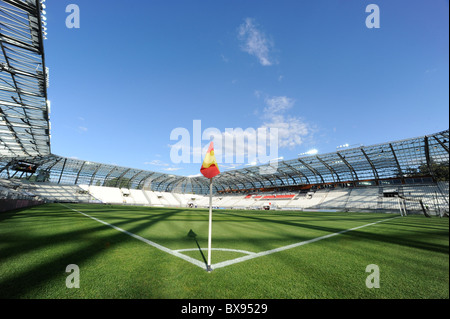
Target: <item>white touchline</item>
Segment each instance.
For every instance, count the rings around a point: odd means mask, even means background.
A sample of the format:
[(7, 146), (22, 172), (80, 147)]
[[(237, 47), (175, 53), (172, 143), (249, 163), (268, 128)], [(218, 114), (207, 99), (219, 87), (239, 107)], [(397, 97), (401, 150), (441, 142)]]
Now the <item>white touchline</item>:
[[(270, 250), (257, 253), (241, 250), (221, 248), (212, 249), (216, 250), (238, 252), (248, 254), (245, 256), (211, 265), (213, 269), (222, 268), (234, 264), (279, 252), (312, 243), (335, 236), (366, 227), (370, 226), (400, 217), (401, 216), (397, 216), (360, 226), (334, 233), (326, 235), (309, 240), (285, 246)], [(199, 248), (193, 249), (186, 249), (172, 250), (149, 240), (108, 223), (65, 205), (61, 205), (71, 210), (81, 214), (105, 225), (117, 230), (143, 242), (160, 250), (180, 258), (204, 269), (206, 269), (205, 263), (181, 253), (180, 252), (197, 250)]]

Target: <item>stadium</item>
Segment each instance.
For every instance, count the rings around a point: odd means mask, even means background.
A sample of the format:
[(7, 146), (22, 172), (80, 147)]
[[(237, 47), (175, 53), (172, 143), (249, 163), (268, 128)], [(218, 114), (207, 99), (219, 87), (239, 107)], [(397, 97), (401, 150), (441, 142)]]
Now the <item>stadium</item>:
[[(449, 205), (449, 130), (366, 146), (347, 147), (334, 152), (302, 155), (272, 163), (222, 171), (214, 180), (212, 191), (213, 223), (213, 272), (205, 272), (210, 186), (208, 179), (202, 176), (185, 176), (154, 170), (147, 170), (61, 156), (52, 152), (48, 87), (48, 70), (44, 50), (43, 2), (36, 0), (1, 0), (0, 5), (0, 198), (0, 298), (5, 299), (89, 298), (204, 299), (357, 299), (400, 298), (449, 299), (448, 223)], [(366, 281), (368, 264), (380, 268), (381, 287), (370, 288)], [(69, 265), (76, 265), (81, 272), (76, 290), (67, 283)]]

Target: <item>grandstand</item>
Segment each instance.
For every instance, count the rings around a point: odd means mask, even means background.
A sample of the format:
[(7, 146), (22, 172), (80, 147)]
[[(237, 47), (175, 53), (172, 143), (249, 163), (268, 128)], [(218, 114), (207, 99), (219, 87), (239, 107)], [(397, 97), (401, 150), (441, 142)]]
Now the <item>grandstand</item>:
[[(28, 1), (2, 0), (0, 6), (2, 16), (0, 66), (0, 180), (2, 200), (21, 199), (29, 200), (33, 204), (38, 200), (42, 202), (73, 202), (176, 207), (206, 207), (209, 203), (206, 197), (209, 191), (208, 180), (202, 176), (188, 177), (74, 159), (52, 154), (50, 144), (50, 107), (47, 97), (48, 77), (43, 44), (43, 25), (40, 1)], [(398, 199), (384, 196), (386, 189), (395, 189), (396, 194), (412, 199), (422, 199), (427, 208), (436, 212), (448, 210), (449, 130), (399, 141), (391, 141), (376, 145), (341, 150), (332, 153), (301, 157), (278, 162), (277, 171), (262, 175), (265, 167), (257, 166), (223, 172), (215, 178), (213, 205), (219, 208), (242, 209), (313, 209), (347, 211), (398, 211)], [(421, 211), (417, 201), (407, 201), (407, 211)], [(447, 173), (442, 176), (442, 167)]]
[[(426, 206), (437, 215), (442, 211), (448, 213), (448, 181), (439, 180), (432, 168), (439, 164), (448, 167), (448, 130), (434, 134), (412, 139), (347, 150), (330, 154), (311, 156), (280, 162), (278, 170), (272, 174), (259, 175), (259, 167), (224, 172), (215, 179), (213, 205), (218, 208), (239, 209), (283, 209), (296, 210), (313, 209), (347, 211), (381, 211), (398, 212), (398, 199), (384, 196), (385, 192), (394, 189), (396, 193), (411, 199), (422, 199)], [(31, 196), (46, 202), (75, 202), (166, 207), (206, 207), (210, 204), (207, 196), (209, 187), (205, 177), (188, 177), (91, 162), (49, 154), (37, 157), (11, 157), (3, 156), (0, 160), (0, 174), (2, 189), (10, 190), (8, 196), (4, 190), (2, 197), (18, 196)], [(408, 201), (407, 210), (413, 212), (422, 211), (418, 201)], [(23, 164), (34, 167), (32, 171), (23, 168)]]

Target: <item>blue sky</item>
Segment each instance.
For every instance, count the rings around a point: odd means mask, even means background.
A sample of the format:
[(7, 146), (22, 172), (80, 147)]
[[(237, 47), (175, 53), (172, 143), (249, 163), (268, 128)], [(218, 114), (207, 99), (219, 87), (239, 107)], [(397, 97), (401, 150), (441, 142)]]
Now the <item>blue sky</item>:
[[(201, 163), (174, 163), (170, 156), (171, 146), (177, 143), (169, 138), (175, 128), (184, 128), (193, 135), (193, 120), (201, 120), (202, 130), (213, 127), (224, 133), (226, 128), (254, 128), (275, 127), (279, 129), (278, 156), (288, 160), (312, 149), (325, 153), (336, 151), (337, 145), (369, 145), (424, 135), (448, 129), (449, 81), (449, 1), (314, 0), (302, 1), (229, 0), (225, 1), (71, 0), (46, 0), (46, 11), (48, 34), (45, 43), (46, 63), (50, 70), (49, 98), (51, 102), (52, 150), (54, 154), (86, 160), (188, 176), (198, 174)], [(372, 2), (380, 7), (380, 28), (367, 29), (365, 8)], [(80, 9), (80, 29), (66, 28), (66, 7), (76, 3)], [(222, 163), (222, 170), (242, 167), (248, 163), (238, 164)], [(209, 142), (203, 139), (202, 147)]]

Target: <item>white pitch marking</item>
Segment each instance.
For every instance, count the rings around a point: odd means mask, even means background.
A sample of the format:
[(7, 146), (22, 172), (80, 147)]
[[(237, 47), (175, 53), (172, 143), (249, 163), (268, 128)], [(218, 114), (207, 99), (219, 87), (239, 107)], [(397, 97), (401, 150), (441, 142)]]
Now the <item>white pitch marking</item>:
[(163, 246), (142, 237), (138, 235), (132, 233), (113, 225), (99, 219), (91, 216), (87, 214), (72, 208), (64, 205), (61, 205), (67, 208), (79, 213), (94, 220), (112, 228), (126, 234), (147, 244), (167, 253), (185, 260), (201, 268), (206, 268), (205, 264), (195, 259)]
[[(234, 252), (240, 253), (248, 255), (252, 255), (256, 254), (256, 253), (243, 250), (234, 249), (222, 248), (211, 248), (211, 250), (219, 251), (223, 251)], [(199, 250), (199, 248), (190, 248), (186, 249), (182, 249), (174, 250), (176, 252), (180, 252), (195, 251)], [(207, 248), (201, 248), (201, 250), (207, 250)]]
[(212, 265), (213, 270), (234, 264), (256, 258), (264, 256), (278, 252), (294, 248), (301, 246), (319, 241), (325, 239), (359, 229), (377, 224), (385, 221), (394, 219), (399, 217), (390, 218), (386, 219), (372, 223), (356, 227), (338, 232), (326, 235), (309, 240), (289, 245), (270, 250), (252, 254), (252, 255), (245, 256)]
[[(285, 246), (270, 250), (257, 253), (248, 252), (248, 251), (221, 248), (217, 248), (214, 250), (219, 250), (241, 252), (247, 254), (247, 256), (245, 256), (211, 265), (213, 269), (222, 268), (234, 264), (282, 251), (294, 248), (319, 241), (325, 239), (346, 233), (352, 231), (380, 223), (398, 218), (401, 216), (397, 216), (360, 226), (334, 233), (326, 235), (309, 240)], [(118, 227), (67, 206), (60, 204), (63, 206), (110, 227), (126, 234), (134, 238), (144, 242), (160, 250), (187, 261), (201, 268), (205, 269), (205, 264), (195, 259), (180, 253), (182, 251), (186, 251), (197, 250), (195, 249), (188, 249), (172, 250), (135, 234), (129, 232)]]

